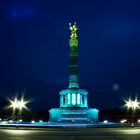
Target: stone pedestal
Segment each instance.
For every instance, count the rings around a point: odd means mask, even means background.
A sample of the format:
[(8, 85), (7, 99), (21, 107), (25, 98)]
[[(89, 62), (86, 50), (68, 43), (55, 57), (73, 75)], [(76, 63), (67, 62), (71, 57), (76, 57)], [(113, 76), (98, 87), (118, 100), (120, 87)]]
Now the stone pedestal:
[(70, 122), (89, 123), (87, 122), (97, 123), (98, 121), (98, 110), (94, 108), (54, 108), (49, 110), (50, 116), (49, 121), (52, 122)]

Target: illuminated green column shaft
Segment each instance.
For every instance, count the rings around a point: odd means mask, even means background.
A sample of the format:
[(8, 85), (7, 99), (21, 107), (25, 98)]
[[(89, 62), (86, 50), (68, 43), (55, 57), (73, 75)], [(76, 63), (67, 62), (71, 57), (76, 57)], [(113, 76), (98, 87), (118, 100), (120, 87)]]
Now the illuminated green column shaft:
[(78, 28), (77, 28), (76, 24), (72, 25), (70, 24), (69, 30), (70, 29), (71, 31), (71, 35), (69, 40), (70, 50), (70, 58), (69, 73), (70, 73), (69, 80), (69, 88), (79, 88), (78, 81), (78, 46), (77, 48), (78, 44), (78, 41), (76, 32)]

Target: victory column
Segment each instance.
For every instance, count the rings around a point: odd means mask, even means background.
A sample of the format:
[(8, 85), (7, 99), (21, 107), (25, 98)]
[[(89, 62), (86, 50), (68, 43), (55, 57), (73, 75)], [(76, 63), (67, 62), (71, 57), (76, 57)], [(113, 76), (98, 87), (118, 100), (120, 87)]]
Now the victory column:
[(65, 89), (59, 92), (60, 96), (60, 107), (58, 108), (54, 108), (49, 110), (50, 115), (49, 120), (51, 122), (81, 122), (79, 123), (86, 122), (98, 122), (98, 110), (94, 108), (88, 108), (88, 104), (87, 97), (88, 92), (86, 90), (82, 89), (79, 88), (78, 79), (78, 40), (77, 31), (78, 29), (76, 23), (73, 24), (73, 26), (70, 22), (69, 27), (71, 33), (69, 41), (70, 50), (70, 54), (69, 73), (69, 84), (68, 89)]

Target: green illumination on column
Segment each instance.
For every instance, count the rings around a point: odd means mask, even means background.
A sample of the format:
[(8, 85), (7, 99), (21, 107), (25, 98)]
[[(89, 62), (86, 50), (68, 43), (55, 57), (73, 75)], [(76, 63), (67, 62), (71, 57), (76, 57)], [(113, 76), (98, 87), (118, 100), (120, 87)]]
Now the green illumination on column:
[(78, 81), (78, 50), (77, 45), (78, 47), (77, 31), (78, 29), (76, 23), (73, 24), (73, 26), (70, 22), (69, 26), (69, 30), (70, 28), (71, 33), (69, 41), (70, 49), (70, 64), (69, 69), (70, 73), (69, 80), (69, 88), (79, 88)]
[(70, 46), (76, 47), (77, 45), (78, 47), (78, 41), (77, 36), (78, 38), (77, 34), (77, 31), (78, 29), (76, 25), (76, 24), (75, 22), (73, 26), (70, 22), (69, 24), (69, 28), (71, 31), (70, 39), (69, 42)]

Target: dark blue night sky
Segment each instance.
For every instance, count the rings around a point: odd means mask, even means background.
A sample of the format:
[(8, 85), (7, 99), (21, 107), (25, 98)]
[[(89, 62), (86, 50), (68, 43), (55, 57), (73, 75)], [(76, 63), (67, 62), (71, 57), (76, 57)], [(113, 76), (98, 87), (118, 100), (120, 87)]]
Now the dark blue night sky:
[(69, 63), (69, 46), (68, 42), (70, 33), (68, 27), (69, 22), (74, 22), (76, 21), (79, 28), (78, 34), (79, 44), (79, 79), (80, 87), (89, 91), (88, 97), (89, 103), (89, 107), (104, 108), (109, 108), (120, 107), (124, 104), (123, 100), (131, 96), (134, 97), (140, 93), (140, 8), (140, 4), (139, 0), (75, 0), (68, 1), (66, 0), (46, 0), (10, 1), (0, 1), (0, 94), (1, 102), (7, 97), (13, 97), (17, 91), (19, 94), (25, 91), (25, 98), (29, 99), (32, 98), (33, 100), (30, 104), (31, 109), (41, 109), (59, 107), (59, 91), (68, 87)]

